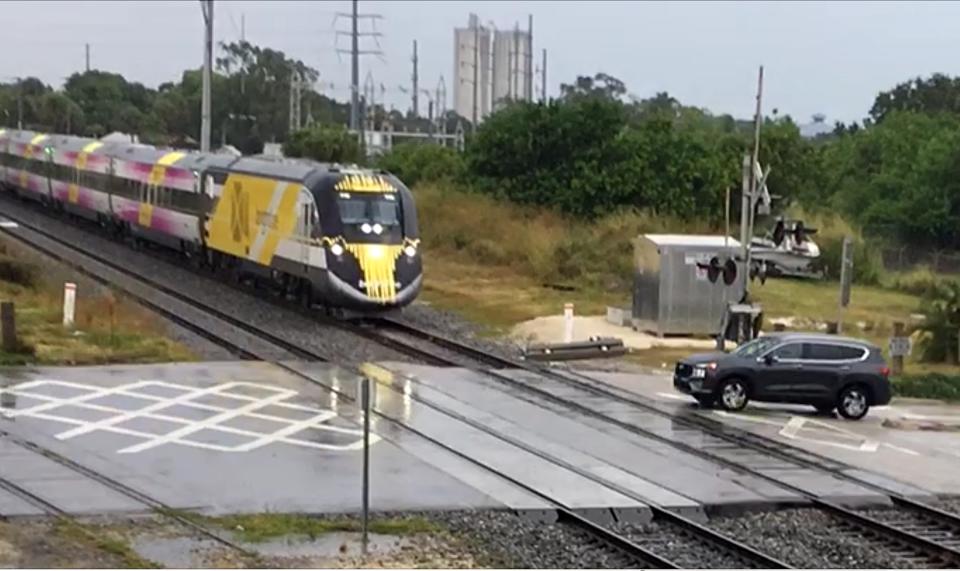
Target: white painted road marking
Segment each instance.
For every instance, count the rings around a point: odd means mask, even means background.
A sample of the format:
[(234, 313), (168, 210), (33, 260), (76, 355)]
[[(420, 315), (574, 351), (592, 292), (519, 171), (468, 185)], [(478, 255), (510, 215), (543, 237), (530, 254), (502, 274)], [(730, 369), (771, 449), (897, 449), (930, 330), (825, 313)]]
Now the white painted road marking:
[(14, 228), (18, 228), (18, 223), (6, 220), (0, 220), (0, 228), (6, 228), (10, 229)]
[[(19, 384), (7, 389), (0, 389), (0, 396), (6, 394), (38, 400), (43, 403), (28, 408), (0, 409), (0, 415), (9, 418), (34, 418), (68, 424), (75, 427), (55, 435), (58, 439), (65, 440), (85, 434), (101, 431), (142, 438), (142, 442), (120, 449), (118, 453), (136, 453), (167, 444), (175, 444), (226, 452), (247, 452), (276, 442), (333, 451), (358, 450), (362, 448), (362, 430), (326, 424), (337, 415), (334, 411), (286, 402), (299, 394), (292, 390), (252, 383), (231, 382), (205, 388), (199, 388), (160, 381), (143, 381), (111, 387), (44, 379)], [(307, 429), (356, 436), (356, 441), (343, 445), (315, 442), (293, 436)], [(246, 437), (246, 441), (231, 446), (191, 440), (189, 436), (201, 431), (211, 431)], [(165, 433), (146, 432), (121, 426), (134, 419), (156, 420), (181, 425)], [(257, 432), (225, 425), (228, 421), (245, 418), (270, 421), (282, 426), (274, 431)], [(107, 413), (113, 415), (96, 421), (81, 420), (56, 414), (56, 408), (66, 406)], [(210, 417), (200, 420), (164, 413), (164, 410), (178, 405), (215, 413)], [(146, 406), (131, 405), (127, 408), (97, 404), (92, 401), (112, 396), (129, 397), (149, 402)], [(306, 419), (294, 419), (256, 412), (266, 407), (310, 414)], [(196, 401), (202, 397), (223, 397), (244, 403), (236, 407), (215, 406)], [(42, 392), (43, 387), (65, 388), (80, 394), (68, 397), (51, 396)], [(180, 394), (170, 397), (161, 397), (146, 391), (150, 386), (170, 389)], [(253, 388), (267, 394), (262, 397), (252, 397), (229, 389)], [(371, 444), (380, 440), (376, 434), (371, 434)]]

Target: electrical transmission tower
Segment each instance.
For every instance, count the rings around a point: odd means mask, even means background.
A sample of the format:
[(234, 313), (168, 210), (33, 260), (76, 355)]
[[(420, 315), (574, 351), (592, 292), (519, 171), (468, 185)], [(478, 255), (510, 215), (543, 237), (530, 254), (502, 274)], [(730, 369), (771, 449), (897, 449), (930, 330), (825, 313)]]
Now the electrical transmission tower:
[(290, 93), (289, 130), (291, 134), (302, 127), (301, 113), (302, 105), (302, 90), (305, 82), (303, 77), (299, 70), (294, 69), (291, 73), (290, 86)]
[[(359, 78), (360, 74), (359, 59), (361, 55), (375, 55), (382, 57), (383, 53), (380, 48), (378, 38), (384, 35), (375, 30), (375, 21), (384, 17), (379, 14), (364, 14), (358, 13), (358, 0), (352, 0), (352, 13), (337, 13), (335, 18), (346, 17), (351, 19), (351, 31), (336, 30), (336, 37), (345, 36), (351, 37), (351, 50), (337, 49), (337, 53), (349, 53), (351, 57), (351, 104), (350, 127), (354, 132), (362, 130), (360, 118), (360, 107)], [(377, 50), (360, 50), (360, 37), (373, 37), (377, 45)], [(359, 21), (362, 19), (370, 20), (373, 31), (365, 32), (359, 32)]]
[(419, 89), (418, 84), (419, 77), (418, 74), (418, 64), (417, 41), (413, 39), (413, 51), (412, 62), (413, 66), (412, 77), (412, 115), (415, 119), (419, 115), (418, 94)]
[(440, 130), (442, 134), (446, 134), (446, 123), (445, 118), (447, 109), (446, 108), (446, 89), (444, 77), (441, 75), (438, 82), (435, 99), (437, 108), (437, 119), (440, 126)]
[(376, 85), (373, 77), (372, 72), (368, 71), (364, 81), (363, 90), (363, 100), (366, 112), (365, 115), (366, 124), (365, 129), (369, 131), (374, 131), (376, 96)]

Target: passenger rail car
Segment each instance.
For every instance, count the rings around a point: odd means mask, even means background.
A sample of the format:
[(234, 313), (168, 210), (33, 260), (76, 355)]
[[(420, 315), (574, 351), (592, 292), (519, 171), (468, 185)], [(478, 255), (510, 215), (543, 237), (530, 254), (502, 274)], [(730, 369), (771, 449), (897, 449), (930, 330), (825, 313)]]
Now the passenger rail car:
[(45, 209), (94, 221), (117, 237), (139, 245), (150, 243), (174, 249), (197, 263), (237, 279), (254, 279), (310, 304), (320, 304), (335, 312), (370, 314), (400, 308), (412, 302), (421, 290), (422, 276), (416, 210), (412, 195), (403, 183), (388, 173), (300, 160), (272, 160), (159, 149), (153, 146), (100, 141), (77, 137), (0, 129), (0, 183), (22, 198), (41, 203)]

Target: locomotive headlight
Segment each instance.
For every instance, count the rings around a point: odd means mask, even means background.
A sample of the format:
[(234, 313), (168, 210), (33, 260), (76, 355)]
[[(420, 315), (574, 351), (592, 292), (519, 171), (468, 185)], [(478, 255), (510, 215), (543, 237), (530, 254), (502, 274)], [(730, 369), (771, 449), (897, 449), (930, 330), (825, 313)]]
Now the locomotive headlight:
[(344, 253), (344, 249), (340, 244), (336, 243), (335, 243), (330, 246), (330, 250), (332, 254), (339, 257), (340, 256)]
[(361, 227), (361, 231), (365, 234), (370, 234), (372, 230), (372, 226), (368, 223), (364, 223)]
[(375, 223), (377, 224), (374, 224), (372, 229), (375, 234), (379, 235), (382, 233), (383, 229), (382, 225), (379, 224), (379, 223)]
[(406, 256), (410, 257), (411, 258), (415, 257), (415, 256), (417, 252), (416, 248), (412, 245), (406, 245), (403, 250)]

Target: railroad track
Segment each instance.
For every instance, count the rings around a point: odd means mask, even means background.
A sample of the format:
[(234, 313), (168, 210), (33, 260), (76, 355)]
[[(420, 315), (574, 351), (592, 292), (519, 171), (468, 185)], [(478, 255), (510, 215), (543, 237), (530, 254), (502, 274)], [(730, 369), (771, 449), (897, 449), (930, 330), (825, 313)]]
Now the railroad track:
[[(72, 252), (74, 257), (65, 255), (49, 245), (38, 243), (22, 233), (6, 232), (23, 242), (105, 284), (116, 286), (101, 275), (90, 271), (76, 257), (87, 258), (133, 280), (141, 282), (186, 305), (206, 312), (216, 320), (259, 338), (283, 351), (311, 361), (331, 361), (330, 356), (297, 345), (271, 332), (230, 315), (116, 263), (105, 257), (60, 239), (56, 235), (9, 214), (4, 214), (23, 228)], [(387, 414), (374, 410), (378, 416), (435, 444), (523, 488), (556, 507), (559, 521), (582, 530), (595, 542), (601, 543), (627, 557), (628, 566), (647, 568), (676, 568), (680, 566), (618, 533), (585, 518), (553, 498), (497, 470)], [(734, 556), (744, 568), (788, 568), (784, 564), (697, 523), (668, 511), (655, 508), (658, 518), (680, 528), (689, 540), (697, 539)], [(176, 323), (195, 331), (203, 330), (204, 337), (248, 358), (269, 361), (306, 380), (320, 385), (349, 401), (355, 401), (354, 395), (335, 388), (289, 365), (277, 362), (270, 354), (262, 354), (259, 350), (240, 347), (235, 341), (222, 336), (223, 327), (210, 328), (210, 323), (199, 324), (181, 315), (176, 317)], [(35, 444), (17, 439), (19, 444), (69, 464), (72, 468), (99, 481), (104, 478), (112, 487), (123, 485), (86, 469), (66, 458), (38, 448)], [(129, 286), (120, 288), (128, 295), (167, 316), (173, 313)], [(489, 428), (470, 421), (477, 428), (499, 438), (504, 436)], [(424, 405), (437, 409), (437, 404), (419, 398)], [(24, 491), (12, 486), (10, 491), (19, 495)], [(16, 438), (11, 434), (0, 431), (1, 437)], [(140, 501), (146, 503), (151, 501), (141, 495)], [(124, 495), (131, 495), (131, 490), (125, 488)], [(457, 415), (450, 411), (440, 411), (445, 414)], [(350, 330), (356, 330), (353, 326), (343, 325)], [(6, 487), (6, 483), (0, 482), (0, 487)]]
[[(127, 485), (33, 442), (21, 438), (5, 430), (0, 429), (0, 438), (16, 445), (21, 448), (50, 460), (90, 480), (94, 481), (108, 489), (136, 502), (153, 512), (175, 521), (181, 525), (253, 560), (257, 558), (256, 554), (200, 524), (179, 514), (176, 510), (162, 502), (143, 493)], [(44, 514), (67, 520), (73, 521), (72, 515), (52, 502), (9, 479), (0, 475), (0, 488), (36, 507)]]
[[(517, 361), (476, 348), (395, 319), (377, 319), (365, 333), (371, 338), (380, 338), (398, 350), (408, 347), (411, 355), (429, 352), (423, 342), (435, 344), (454, 357), (433, 356), (433, 364), (453, 366), (470, 366), (472, 362), (486, 366), (485, 374), (512, 387), (520, 388), (564, 406), (733, 469), (757, 477), (806, 497), (817, 507), (833, 515), (843, 528), (892, 544), (891, 550), (907, 561), (935, 566), (957, 566), (960, 562), (960, 516), (910, 498), (844, 472), (845, 465), (765, 438), (698, 415), (678, 415), (638, 396), (576, 372), (559, 372), (540, 365)], [(894, 507), (886, 511), (874, 511), (872, 518), (820, 498), (800, 487), (770, 476), (744, 465), (742, 461), (721, 454), (722, 447), (709, 448), (695, 447), (642, 428), (637, 423), (612, 417), (580, 403), (599, 399), (607, 399), (666, 418), (683, 427), (703, 432), (705, 443), (711, 439), (753, 450), (804, 467), (821, 471), (887, 495)], [(535, 373), (543, 379), (533, 382), (503, 373), (509, 369), (520, 369)], [(570, 388), (582, 394), (571, 393)]]

